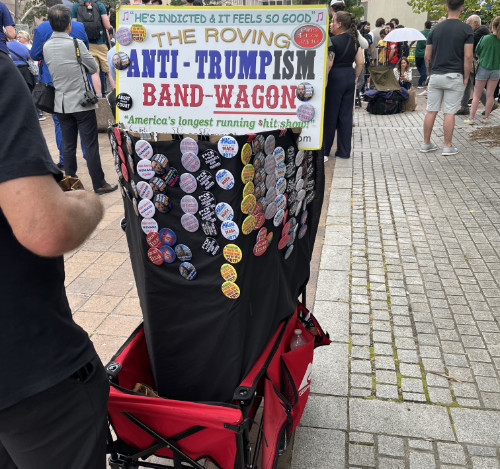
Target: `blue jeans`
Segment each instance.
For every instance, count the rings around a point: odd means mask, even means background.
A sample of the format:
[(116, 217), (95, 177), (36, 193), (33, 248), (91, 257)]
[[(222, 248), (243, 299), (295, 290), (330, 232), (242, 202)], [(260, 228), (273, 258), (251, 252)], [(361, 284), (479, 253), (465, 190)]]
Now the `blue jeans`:
[[(59, 151), (59, 163), (63, 165), (64, 164), (63, 153), (63, 149), (62, 134), (60, 124), (56, 114), (54, 113), (52, 116), (54, 124), (56, 141), (56, 144)], [(83, 155), (84, 159), (86, 159), (84, 146), (83, 145), (82, 140), (80, 135), (80, 138), (81, 148)]]
[(415, 59), (415, 63), (420, 76), (418, 82), (418, 86), (421, 87), (427, 78), (427, 71), (424, 58), (422, 57), (416, 57)]

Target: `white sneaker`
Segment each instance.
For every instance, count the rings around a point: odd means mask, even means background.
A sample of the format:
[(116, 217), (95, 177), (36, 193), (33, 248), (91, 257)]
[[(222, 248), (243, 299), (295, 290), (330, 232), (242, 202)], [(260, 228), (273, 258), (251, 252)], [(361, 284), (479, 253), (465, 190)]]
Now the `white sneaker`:
[(329, 157), (328, 156), (324, 156), (324, 163), (327, 163), (329, 159)]
[(427, 90), (425, 90), (417, 95), (421, 96), (426, 96), (428, 94)]
[(468, 120), (464, 120), (463, 123), (469, 125), (474, 125), (474, 120), (472, 119), (466, 119)]

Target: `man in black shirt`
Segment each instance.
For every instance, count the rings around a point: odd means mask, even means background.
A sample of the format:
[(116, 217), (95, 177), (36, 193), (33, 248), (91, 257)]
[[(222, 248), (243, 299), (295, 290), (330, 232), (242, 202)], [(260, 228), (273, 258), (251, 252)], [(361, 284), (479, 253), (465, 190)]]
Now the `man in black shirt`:
[(473, 43), (473, 36), (471, 27), (458, 20), (464, 9), (464, 0), (447, 0), (447, 8), (448, 18), (434, 27), (429, 34), (424, 57), (427, 67), (431, 72), (428, 91), (427, 113), (424, 120), (424, 144), (420, 147), (421, 152), (437, 151), (437, 146), (431, 143), (430, 139), (433, 127), (437, 114), (443, 104), (444, 116), (443, 122), (444, 144), (442, 155), (453, 155), (459, 152), (452, 144), (455, 114), (459, 108), (464, 89), (468, 81), (472, 65)]
[(0, 81), (7, 92), (0, 94), (0, 129), (4, 130), (0, 152), (0, 256), (2, 263), (0, 274), (0, 376), (0, 468), (5, 469), (77, 469), (105, 469), (106, 412), (109, 387), (103, 367), (86, 332), (73, 321), (64, 286), (64, 265), (63, 254), (76, 248), (92, 233), (103, 215), (103, 208), (97, 195), (85, 191), (63, 192), (56, 182), (63, 176), (52, 160), (40, 127), (36, 110), (26, 84), (8, 55), (0, 51)]

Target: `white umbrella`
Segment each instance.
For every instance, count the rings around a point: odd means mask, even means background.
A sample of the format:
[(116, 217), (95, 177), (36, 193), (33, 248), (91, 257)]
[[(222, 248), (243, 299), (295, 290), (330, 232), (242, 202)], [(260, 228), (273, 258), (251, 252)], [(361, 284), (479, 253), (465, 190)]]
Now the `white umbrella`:
[(426, 40), (426, 38), (421, 32), (416, 29), (412, 28), (399, 28), (391, 31), (383, 40), (389, 42), (400, 42), (411, 41)]

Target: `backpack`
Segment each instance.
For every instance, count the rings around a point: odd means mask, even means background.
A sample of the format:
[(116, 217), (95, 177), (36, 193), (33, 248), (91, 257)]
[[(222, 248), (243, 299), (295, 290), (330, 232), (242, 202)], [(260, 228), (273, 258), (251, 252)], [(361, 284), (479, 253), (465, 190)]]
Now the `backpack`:
[(100, 9), (94, 0), (91, 1), (79, 0), (77, 8), (77, 21), (83, 24), (85, 30), (89, 41), (96, 41), (101, 37), (101, 33), (104, 29), (102, 23)]
[(403, 97), (399, 91), (393, 91), (390, 97), (385, 93), (380, 93), (375, 96), (368, 104), (366, 109), (369, 113), (373, 114), (382, 115), (386, 115), (400, 113), (403, 107)]

